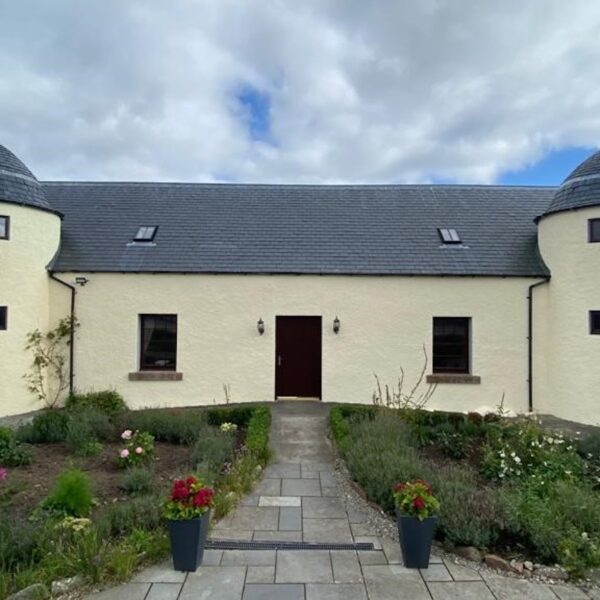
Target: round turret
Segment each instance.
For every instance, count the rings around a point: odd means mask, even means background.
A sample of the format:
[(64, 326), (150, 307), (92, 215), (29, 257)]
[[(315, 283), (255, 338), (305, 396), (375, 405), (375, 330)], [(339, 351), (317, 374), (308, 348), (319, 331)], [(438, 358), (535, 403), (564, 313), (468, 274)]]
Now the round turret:
[(36, 178), (23, 162), (13, 153), (5, 147), (0, 144), (0, 201), (7, 202), (49, 210), (51, 209), (45, 197), (42, 187)]

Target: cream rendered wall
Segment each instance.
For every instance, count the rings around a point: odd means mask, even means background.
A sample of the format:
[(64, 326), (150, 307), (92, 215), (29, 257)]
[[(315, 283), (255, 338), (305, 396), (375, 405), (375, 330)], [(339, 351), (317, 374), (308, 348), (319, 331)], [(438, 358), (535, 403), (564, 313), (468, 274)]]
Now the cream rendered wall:
[(540, 357), (536, 362), (535, 390), (536, 408), (539, 412), (550, 413), (563, 418), (584, 423), (600, 424), (600, 336), (589, 334), (589, 310), (600, 310), (600, 243), (588, 243), (588, 219), (600, 217), (600, 206), (580, 210), (553, 214), (542, 219), (538, 227), (539, 246), (543, 257), (552, 272), (552, 278), (549, 284), (535, 292), (536, 328), (536, 355)]
[(0, 332), (0, 415), (18, 414), (40, 408), (40, 403), (28, 392), (23, 376), (29, 369), (32, 356), (24, 351), (26, 334), (36, 328), (43, 330), (48, 329), (50, 314), (50, 280), (45, 268), (57, 251), (60, 237), (60, 219), (57, 215), (37, 209), (0, 202), (0, 215), (10, 216), (10, 240), (0, 240), (0, 305), (8, 307), (8, 329)]
[[(432, 316), (472, 316), (473, 374), (482, 376), (482, 385), (440, 384), (429, 406), (453, 410), (469, 410), (484, 406), (496, 407), (505, 392), (507, 407), (522, 413), (527, 408), (527, 289), (530, 279), (478, 278), (313, 276), (90, 274), (87, 286), (78, 289), (76, 310), (81, 326), (77, 334), (75, 358), (75, 386), (81, 391), (114, 387), (123, 394), (131, 407), (176, 406), (224, 402), (223, 384), (230, 385), (232, 402), (273, 400), (274, 396), (275, 352), (274, 331), (275, 315), (314, 315), (323, 317), (323, 401), (369, 403), (374, 389), (374, 371), (384, 382), (395, 382), (402, 364), (409, 384), (414, 383), (422, 367), (422, 347), (425, 343), (431, 361)], [(178, 313), (178, 370), (184, 374), (182, 382), (128, 381), (128, 373), (138, 369), (138, 317), (140, 313)], [(262, 316), (267, 329), (263, 337), (257, 334), (256, 321)], [(342, 322), (339, 335), (332, 333), (332, 321), (337, 314)], [(73, 282), (75, 274), (60, 274), (63, 279)]]

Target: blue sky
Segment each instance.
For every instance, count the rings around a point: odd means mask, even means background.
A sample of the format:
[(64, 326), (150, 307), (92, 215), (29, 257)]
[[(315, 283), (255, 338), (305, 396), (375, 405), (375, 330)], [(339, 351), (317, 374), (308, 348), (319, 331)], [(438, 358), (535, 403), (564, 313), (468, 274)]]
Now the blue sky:
[(541, 160), (516, 171), (510, 171), (501, 175), (499, 179), (499, 183), (510, 185), (559, 185), (566, 178), (569, 173), (591, 154), (594, 152), (594, 148), (571, 147), (562, 149), (551, 151)]
[(236, 95), (236, 98), (242, 110), (242, 118), (245, 124), (250, 138), (255, 141), (270, 141), (271, 133), (270, 112), (271, 98), (268, 92), (262, 91), (250, 85), (243, 85)]

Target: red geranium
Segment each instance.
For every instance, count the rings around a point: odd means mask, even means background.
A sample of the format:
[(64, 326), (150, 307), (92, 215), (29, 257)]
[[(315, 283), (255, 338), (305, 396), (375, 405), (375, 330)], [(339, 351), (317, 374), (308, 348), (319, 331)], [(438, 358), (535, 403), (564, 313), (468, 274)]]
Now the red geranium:
[(193, 476), (190, 476), (185, 479), (178, 479), (173, 482), (171, 493), (165, 505), (165, 517), (170, 520), (178, 520), (199, 518), (209, 510), (213, 502), (214, 492), (211, 488), (205, 486), (200, 480)]
[(419, 511), (423, 510), (425, 507), (425, 502), (421, 496), (417, 496), (413, 501), (413, 506)]
[(413, 482), (399, 483), (394, 486), (393, 491), (394, 500), (399, 513), (403, 515), (416, 517), (422, 520), (436, 513), (439, 508), (439, 502), (434, 496), (431, 486), (425, 481), (419, 479)]

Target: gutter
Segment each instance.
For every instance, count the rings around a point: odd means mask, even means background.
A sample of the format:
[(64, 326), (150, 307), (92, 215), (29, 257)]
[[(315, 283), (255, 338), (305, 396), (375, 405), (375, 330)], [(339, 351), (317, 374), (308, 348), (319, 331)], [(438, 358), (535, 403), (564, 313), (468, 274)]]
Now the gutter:
[(528, 294), (527, 298), (528, 302), (528, 379), (528, 411), (533, 413), (533, 289), (539, 286), (549, 283), (550, 277), (548, 276), (543, 280), (533, 284), (528, 287)]
[(69, 395), (73, 395), (74, 391), (74, 331), (75, 309), (75, 298), (76, 292), (75, 287), (58, 278), (52, 272), (48, 272), (51, 279), (70, 289), (71, 293), (70, 313), (71, 325), (69, 344)]

